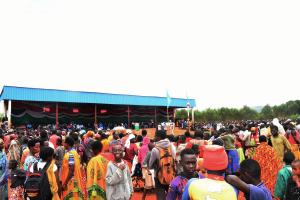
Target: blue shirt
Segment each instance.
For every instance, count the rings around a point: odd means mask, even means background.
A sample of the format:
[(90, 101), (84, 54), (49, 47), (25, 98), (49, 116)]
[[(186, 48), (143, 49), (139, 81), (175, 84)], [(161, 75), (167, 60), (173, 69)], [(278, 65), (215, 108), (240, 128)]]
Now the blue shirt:
[(255, 185), (249, 184), (250, 188), (250, 192), (249, 197), (246, 197), (247, 200), (272, 200), (272, 196), (271, 193), (266, 187), (263, 183), (261, 183), (256, 186)]

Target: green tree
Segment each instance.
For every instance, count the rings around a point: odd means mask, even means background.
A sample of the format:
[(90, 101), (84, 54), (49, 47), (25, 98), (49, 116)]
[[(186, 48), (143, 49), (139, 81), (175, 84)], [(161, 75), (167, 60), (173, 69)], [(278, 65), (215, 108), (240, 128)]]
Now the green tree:
[(273, 110), (271, 106), (267, 104), (268, 105), (265, 105), (262, 109), (260, 113), (262, 119), (270, 119), (274, 118)]
[(187, 110), (185, 109), (179, 109), (181, 110), (176, 110), (176, 119), (187, 119), (188, 114), (187, 116)]
[(297, 114), (299, 107), (296, 101), (288, 101), (286, 104), (286, 114), (287, 116), (295, 114)]
[[(300, 115), (300, 99), (295, 101), (290, 101), (283, 104), (274, 106), (266, 105), (262, 108), (261, 112), (259, 113), (247, 106), (244, 106), (240, 109), (223, 107), (219, 109), (213, 109), (209, 108), (203, 111), (195, 110), (195, 121), (200, 122), (198, 121), (211, 122), (219, 121), (238, 120), (244, 120), (267, 119), (271, 119), (275, 117), (283, 118), (287, 117), (295, 119)], [(187, 119), (187, 112), (184, 108), (176, 112), (177, 119), (183, 119), (181, 118)], [(191, 117), (191, 110), (190, 112), (190, 119)]]
[(240, 111), (241, 114), (241, 118), (244, 120), (252, 120), (257, 119), (258, 115), (258, 113), (256, 111), (245, 105)]

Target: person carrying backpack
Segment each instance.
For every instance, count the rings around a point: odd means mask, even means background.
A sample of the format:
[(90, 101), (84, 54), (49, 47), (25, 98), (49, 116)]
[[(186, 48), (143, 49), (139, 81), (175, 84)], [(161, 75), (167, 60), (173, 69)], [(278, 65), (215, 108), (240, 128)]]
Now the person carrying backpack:
[(166, 199), (166, 195), (168, 191), (169, 185), (175, 176), (175, 162), (176, 150), (174, 146), (172, 144), (166, 137), (166, 132), (161, 130), (157, 130), (155, 134), (155, 139), (157, 142), (155, 143), (155, 147), (152, 149), (149, 163), (149, 167), (150, 169), (154, 169), (155, 173), (155, 187), (156, 185), (155, 191), (157, 199), (158, 200), (162, 200)]
[(58, 174), (58, 169), (53, 158), (54, 154), (54, 150), (50, 147), (45, 147), (41, 148), (40, 155), (41, 160), (33, 164), (29, 169), (29, 175), (25, 183), (25, 196), (32, 200), (59, 200), (60, 188)]

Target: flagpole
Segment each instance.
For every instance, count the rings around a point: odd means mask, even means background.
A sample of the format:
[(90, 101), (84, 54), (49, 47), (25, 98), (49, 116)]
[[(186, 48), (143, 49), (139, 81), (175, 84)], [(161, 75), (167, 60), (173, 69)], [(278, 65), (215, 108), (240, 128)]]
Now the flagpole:
[(167, 105), (167, 122), (169, 122), (169, 107)]
[(154, 115), (155, 119), (155, 122), (154, 127), (157, 127), (157, 108), (155, 106), (155, 117)]
[(187, 106), (187, 110), (188, 114), (187, 112), (188, 116), (188, 121), (187, 119), (188, 123), (188, 131), (190, 131), (190, 115), (189, 117), (190, 104), (188, 100)]
[(169, 122), (169, 108), (171, 101), (170, 94), (169, 96), (168, 90), (166, 95), (167, 97), (167, 122)]

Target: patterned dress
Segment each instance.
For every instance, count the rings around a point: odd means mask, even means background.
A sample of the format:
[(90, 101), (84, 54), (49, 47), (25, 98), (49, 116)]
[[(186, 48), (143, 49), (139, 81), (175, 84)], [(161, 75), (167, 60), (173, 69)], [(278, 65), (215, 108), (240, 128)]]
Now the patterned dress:
[(228, 174), (232, 174), (237, 172), (240, 166), (239, 163), (239, 158), (238, 151), (234, 149), (235, 150), (228, 150), (226, 151), (228, 156), (228, 166), (226, 171)]
[(93, 200), (102, 200), (106, 199), (106, 190), (105, 179), (107, 168), (108, 162), (103, 156), (99, 155), (97, 155), (90, 160), (87, 167), (87, 181), (88, 199)]
[(265, 142), (262, 142), (257, 148), (254, 156), (253, 159), (257, 161), (261, 167), (261, 179), (264, 183), (267, 188), (271, 191), (272, 195), (274, 194), (274, 190), (277, 178), (277, 175), (279, 171), (282, 167), (282, 162), (279, 158), (274, 149)]
[(64, 156), (63, 162), (62, 165), (62, 184), (64, 184), (68, 175), (69, 171), (69, 167), (73, 165), (74, 167), (74, 173), (73, 178), (69, 181), (67, 185), (67, 189), (62, 193), (62, 199), (65, 200), (80, 200), (84, 199), (83, 190), (82, 178), (81, 169), (80, 158), (78, 154), (75, 149), (70, 149)]
[(24, 188), (20, 186), (19, 187), (13, 188), (10, 189), (9, 196), (8, 200), (24, 200)]

